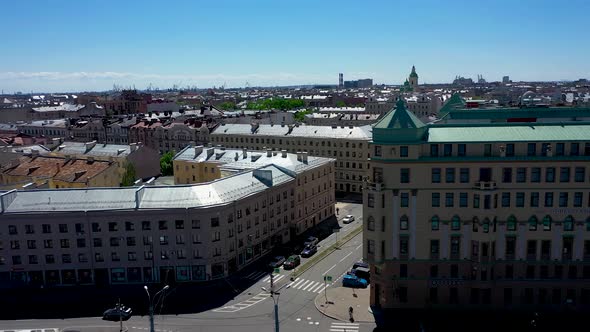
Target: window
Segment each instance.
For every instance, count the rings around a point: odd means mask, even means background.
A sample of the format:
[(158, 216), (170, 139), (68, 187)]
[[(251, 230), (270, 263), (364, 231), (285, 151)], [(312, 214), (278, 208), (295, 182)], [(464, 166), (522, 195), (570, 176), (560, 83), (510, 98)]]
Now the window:
[(166, 220), (161, 220), (158, 222), (159, 230), (166, 230), (168, 229), (167, 222)]
[(125, 230), (128, 231), (134, 231), (135, 229), (135, 224), (132, 222), (127, 221), (126, 223), (125, 221)]
[(457, 154), (459, 157), (463, 157), (466, 156), (466, 144), (458, 144), (458, 150)]
[(527, 156), (535, 156), (536, 154), (536, 143), (528, 143), (527, 148)]
[(212, 218), (211, 219), (211, 227), (219, 227), (220, 224), (219, 219), (218, 217), (214, 217)]
[(482, 229), (483, 227), (483, 232), (485, 233), (489, 233), (490, 226), (490, 222), (488, 218), (484, 219)]
[(454, 183), (455, 181), (455, 168), (446, 168), (445, 172), (446, 176), (446, 183)]
[(14, 225), (9, 225), (8, 227), (9, 231), (9, 235), (16, 235), (18, 234), (17, 229), (18, 228)]
[(541, 146), (541, 155), (543, 156), (547, 156), (549, 151), (551, 151), (552, 148), (550, 143), (542, 143)]
[(194, 218), (191, 222), (192, 226), (192, 229), (200, 229), (200, 220), (194, 220)]
[(492, 155), (492, 144), (484, 144), (484, 156), (489, 157)]
[(560, 182), (569, 182), (570, 180), (570, 167), (561, 167), (560, 170)]
[(474, 194), (473, 197), (473, 208), (480, 208), (480, 195), (478, 194)]
[(408, 157), (408, 146), (400, 146), (400, 157)]
[(552, 192), (548, 192), (546, 193), (545, 194), (545, 207), (552, 207), (553, 205), (553, 194)]
[(571, 143), (570, 146), (570, 155), (573, 156), (578, 156), (580, 151), (579, 147), (579, 143)]
[(431, 219), (431, 230), (434, 231), (438, 231), (439, 229), (440, 220), (438, 216), (433, 216)]
[(551, 231), (551, 225), (552, 221), (551, 217), (547, 215), (543, 219), (543, 230), (546, 231)]
[(556, 169), (553, 167), (549, 167), (547, 168), (546, 169), (546, 174), (545, 181), (548, 182), (555, 182), (555, 173)]
[(531, 216), (533, 217), (529, 218), (528, 225), (529, 223), (529, 231), (536, 231), (537, 229), (538, 220), (537, 220), (536, 216)]
[(510, 192), (503, 192), (501, 198), (501, 206), (504, 207), (510, 207)]
[(461, 226), (460, 218), (457, 216), (453, 216), (451, 222), (451, 230), (455, 230), (454, 231), (460, 230)]
[(430, 147), (430, 156), (433, 157), (438, 157), (439, 153), (439, 148), (437, 144), (431, 144)]
[(400, 230), (408, 230), (408, 217), (405, 215), (403, 215), (400, 219)]
[(460, 168), (460, 182), (463, 183), (468, 183), (470, 175), (469, 168)]
[(399, 243), (399, 252), (401, 256), (405, 256), (408, 255), (409, 242), (409, 238), (406, 236), (400, 236)]
[(430, 249), (431, 257), (435, 259), (437, 259), (439, 254), (440, 248), (440, 241), (437, 239), (432, 239), (434, 240), (430, 240)]
[(567, 216), (564, 221), (564, 231), (573, 231), (574, 229), (574, 220), (572, 216), (570, 215), (571, 216)]
[(541, 179), (541, 168), (537, 167), (533, 167), (532, 169), (531, 167), (531, 182), (535, 183), (539, 183)]
[(400, 198), (400, 206), (403, 207), (408, 207), (409, 205), (409, 193), (401, 193)]
[(184, 220), (175, 220), (175, 228), (178, 229), (184, 229)]
[(513, 157), (515, 154), (515, 145), (513, 143), (510, 143), (506, 144), (506, 150), (505, 150), (507, 158), (508, 157)]
[(108, 224), (109, 232), (113, 232), (118, 231), (118, 226), (117, 222), (109, 222)]
[(573, 202), (574, 207), (582, 207), (583, 201), (583, 192), (575, 192), (574, 195), (574, 204)]
[(76, 240), (77, 246), (79, 248), (85, 248), (86, 246), (86, 239), (82, 238), (80, 238)]
[(441, 181), (441, 169), (439, 168), (432, 168), (431, 173), (431, 182), (434, 183), (440, 183)]
[(451, 236), (451, 241), (450, 246), (451, 244), (450, 252), (452, 260), (453, 259), (458, 259), (460, 254), (460, 237), (458, 236)]
[(44, 247), (44, 248), (48, 249), (53, 248), (53, 240), (49, 239), (45, 239), (44, 241), (43, 239)]
[(150, 221), (142, 221), (142, 230), (151, 230), (151, 225)]
[(432, 193), (431, 195), (432, 199), (431, 204), (432, 207), (440, 207), (440, 193)]
[(374, 146), (374, 156), (377, 157), (381, 157), (382, 155), (382, 148), (383, 147), (375, 145), (377, 146)]
[(370, 239), (368, 240), (367, 241), (367, 250), (369, 254), (374, 254), (375, 252), (375, 241)]
[(67, 239), (61, 239), (60, 242), (60, 247), (63, 248), (70, 248), (69, 240)]
[(400, 171), (400, 183), (409, 183), (410, 181), (410, 169), (408, 168), (402, 168)]
[(459, 195), (459, 206), (462, 207), (468, 207), (468, 193), (464, 192), (461, 192)]
[(524, 207), (525, 195), (525, 193), (523, 192), (517, 192), (516, 195), (516, 207)]
[(120, 245), (120, 239), (117, 237), (111, 237), (110, 240), (110, 246), (112, 247), (116, 247)]
[(503, 168), (502, 173), (502, 182), (505, 183), (511, 183), (512, 181), (512, 168)]
[(444, 144), (443, 147), (443, 156), (448, 157), (452, 156), (452, 144)]
[(560, 192), (559, 195), (559, 207), (567, 207), (568, 205), (568, 193), (566, 192)]
[(160, 236), (159, 239), (160, 245), (168, 245), (168, 236)]
[(564, 156), (565, 152), (565, 143), (557, 143), (556, 146), (556, 156)]
[(375, 229), (375, 221), (374, 217), (370, 216), (369, 216), (367, 225), (367, 229), (370, 231), (374, 231)]
[(51, 233), (51, 225), (49, 224), (43, 224), (42, 227), (42, 233), (47, 234)]
[(445, 196), (445, 207), (453, 207), (454, 205), (454, 193), (446, 193)]
[(530, 201), (530, 206), (533, 207), (538, 207), (539, 205), (539, 193), (537, 192), (531, 192)]
[(66, 224), (59, 224), (59, 232), (62, 233), (67, 233), (68, 231), (68, 225)]
[(507, 224), (507, 230), (510, 231), (516, 231), (516, 229), (517, 221), (515, 217), (511, 215), (508, 219)]
[(518, 183), (522, 183), (526, 182), (526, 177), (527, 169), (523, 167), (518, 167), (520, 168), (517, 168), (516, 178), (516, 182)]
[(584, 182), (585, 178), (585, 167), (576, 167), (575, 170), (575, 174), (574, 181), (577, 182)]

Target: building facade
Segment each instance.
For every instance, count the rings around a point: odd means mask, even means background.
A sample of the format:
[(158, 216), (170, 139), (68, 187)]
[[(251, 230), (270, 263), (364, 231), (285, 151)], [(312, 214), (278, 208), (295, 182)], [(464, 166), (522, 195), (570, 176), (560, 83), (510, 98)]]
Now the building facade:
[(291, 169), (269, 165), (204, 184), (160, 187), (143, 186), (139, 187), (14, 191), (2, 192), (0, 196), (2, 211), (0, 215), (0, 286), (35, 285), (117, 284), (132, 283), (203, 281), (228, 276), (260, 258), (276, 246), (287, 242), (296, 235), (297, 227), (310, 227), (334, 214), (334, 163), (332, 159), (316, 158)]
[(371, 147), (371, 170), (364, 194), (364, 256), (370, 263), (373, 275), (371, 279), (371, 304), (385, 308), (418, 308), (463, 306), (497, 308), (529, 307), (534, 308), (551, 308), (567, 306), (586, 307), (590, 304), (590, 198), (589, 182), (590, 138), (590, 123), (504, 123), (433, 125), (427, 126), (405, 109), (404, 101), (398, 101), (397, 107), (374, 126)]
[(287, 126), (277, 125), (265, 125), (253, 123), (251, 125), (237, 124), (227, 124), (218, 126), (215, 131), (210, 134), (210, 143), (214, 145), (221, 145), (226, 147), (253, 150), (285, 150), (290, 153), (306, 152), (311, 156), (332, 158), (336, 159), (335, 169), (336, 191), (351, 193), (361, 193), (363, 179), (369, 169), (368, 156), (368, 143), (370, 139), (371, 127), (367, 126), (358, 127), (348, 126), (315, 126), (291, 125)]

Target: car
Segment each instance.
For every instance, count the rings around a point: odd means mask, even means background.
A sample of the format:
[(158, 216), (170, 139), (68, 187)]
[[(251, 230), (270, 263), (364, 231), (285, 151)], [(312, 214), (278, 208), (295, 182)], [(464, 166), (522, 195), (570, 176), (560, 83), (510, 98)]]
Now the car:
[(103, 313), (103, 320), (117, 322), (121, 320), (126, 321), (130, 319), (132, 315), (132, 309), (121, 305), (120, 307), (118, 306), (114, 308), (108, 309)]
[(303, 251), (301, 253), (301, 257), (310, 257), (316, 253), (317, 253), (317, 246), (313, 245), (315, 246), (309, 246), (305, 247)]
[(304, 245), (304, 247), (313, 246), (317, 245), (319, 241), (317, 237), (311, 236), (310, 236), (305, 240)]
[(353, 274), (358, 277), (362, 279), (364, 279), (368, 282), (370, 282), (370, 269), (366, 267), (364, 267), (358, 266), (358, 267), (352, 270), (351, 269), (351, 274)]
[(354, 263), (352, 267), (353, 270), (358, 268), (361, 267), (365, 268), (369, 268), (369, 264), (361, 261)]
[(342, 278), (342, 283), (343, 287), (358, 288), (365, 288), (368, 286), (368, 282), (364, 279), (356, 276), (352, 274), (347, 274)]
[(286, 260), (284, 256), (277, 256), (273, 258), (273, 260), (269, 263), (269, 267), (274, 268), (278, 268), (282, 266)]
[(289, 257), (284, 264), (284, 269), (287, 270), (292, 269), (300, 265), (300, 259), (299, 255), (293, 255)]
[(355, 221), (355, 217), (352, 215), (346, 215), (342, 220), (343, 223), (346, 224), (353, 223), (351, 222)]

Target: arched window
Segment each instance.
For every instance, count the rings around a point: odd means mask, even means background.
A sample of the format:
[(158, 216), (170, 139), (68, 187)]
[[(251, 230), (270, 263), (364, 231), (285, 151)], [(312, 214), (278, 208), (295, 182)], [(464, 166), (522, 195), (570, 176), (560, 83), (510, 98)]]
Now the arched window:
[(370, 231), (374, 231), (375, 227), (375, 221), (373, 217), (371, 216), (369, 216), (368, 220), (367, 229)]
[(433, 216), (431, 219), (431, 229), (432, 231), (436, 231), (439, 230), (439, 225), (440, 221), (438, 216)]
[(529, 224), (529, 230), (532, 231), (536, 231), (537, 229), (538, 220), (536, 216), (534, 216), (534, 215), (530, 217), (528, 222)]
[(551, 227), (552, 219), (549, 215), (546, 215), (543, 219), (543, 230), (546, 231), (551, 231)]
[(490, 220), (487, 218), (485, 218), (483, 222), (483, 232), (485, 233), (489, 233), (490, 224)]
[(479, 219), (476, 217), (475, 216), (472, 220), (472, 231), (474, 232), (478, 232), (479, 224)]
[(515, 231), (516, 229), (517, 220), (516, 219), (513, 214), (508, 218), (507, 225), (507, 230), (510, 231)]
[(574, 227), (574, 218), (570, 215), (569, 215), (565, 218), (564, 223), (564, 231), (573, 231)]
[(456, 215), (452, 217), (451, 224), (451, 230), (460, 230), (460, 223), (461, 225), (460, 218)]
[(405, 215), (404, 215), (400, 217), (400, 230), (408, 230), (408, 217)]

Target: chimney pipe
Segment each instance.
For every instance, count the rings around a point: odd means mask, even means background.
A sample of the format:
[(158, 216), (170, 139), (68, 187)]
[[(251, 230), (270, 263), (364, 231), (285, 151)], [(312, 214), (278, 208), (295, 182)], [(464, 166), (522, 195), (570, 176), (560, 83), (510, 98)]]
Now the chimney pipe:
[(283, 150), (285, 149), (281, 150), (281, 154), (282, 158), (286, 158), (287, 156), (287, 150)]

